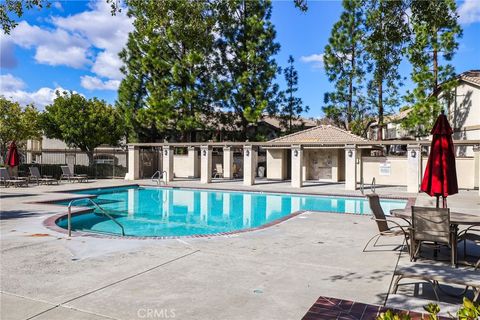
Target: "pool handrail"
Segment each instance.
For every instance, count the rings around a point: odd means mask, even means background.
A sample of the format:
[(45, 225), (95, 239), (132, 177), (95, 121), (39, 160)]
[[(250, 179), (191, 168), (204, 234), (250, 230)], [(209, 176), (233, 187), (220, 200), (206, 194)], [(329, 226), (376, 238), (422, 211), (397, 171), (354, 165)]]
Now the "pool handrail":
[(68, 236), (71, 237), (71, 208), (73, 203), (80, 200), (87, 200), (94, 205), (94, 207), (98, 208), (101, 212), (101, 213), (107, 217), (111, 220), (121, 228), (122, 236), (125, 236), (125, 233), (123, 225), (121, 224), (112, 216), (104, 209), (89, 197), (82, 197), (84, 198), (80, 198), (74, 199), (69, 202), (68, 209), (68, 216), (67, 220), (68, 228)]
[[(152, 175), (151, 180), (153, 181), (157, 181), (157, 185), (161, 185), (160, 184), (162, 181), (165, 185), (166, 183), (163, 179), (163, 177), (165, 177), (167, 173), (166, 171), (162, 171), (158, 170)], [(158, 173), (158, 179), (155, 180), (155, 178), (157, 175)]]

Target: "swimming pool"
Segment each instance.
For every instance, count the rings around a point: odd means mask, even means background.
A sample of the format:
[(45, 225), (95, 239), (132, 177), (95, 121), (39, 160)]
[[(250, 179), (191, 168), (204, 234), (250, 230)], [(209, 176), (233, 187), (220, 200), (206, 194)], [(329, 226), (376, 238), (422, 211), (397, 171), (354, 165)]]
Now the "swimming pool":
[[(248, 229), (257, 228), (282, 219), (297, 211), (322, 211), (342, 213), (371, 214), (368, 203), (364, 198), (300, 195), (265, 193), (167, 188), (143, 187), (133, 186), (132, 187), (93, 189), (78, 191), (73, 193), (95, 195), (95, 201), (112, 215), (124, 226), (126, 236), (157, 237), (169, 237), (203, 235), (227, 233)], [(93, 212), (72, 216), (72, 230), (121, 235), (121, 230), (117, 224), (98, 212)], [(384, 211), (388, 212), (392, 209), (405, 208), (407, 200), (389, 200), (380, 201)], [(56, 221), (57, 225), (63, 228), (67, 228), (67, 220), (65, 216)], [(88, 202), (80, 199), (75, 205), (89, 206)], [(68, 205), (68, 201), (56, 202), (61, 205)]]

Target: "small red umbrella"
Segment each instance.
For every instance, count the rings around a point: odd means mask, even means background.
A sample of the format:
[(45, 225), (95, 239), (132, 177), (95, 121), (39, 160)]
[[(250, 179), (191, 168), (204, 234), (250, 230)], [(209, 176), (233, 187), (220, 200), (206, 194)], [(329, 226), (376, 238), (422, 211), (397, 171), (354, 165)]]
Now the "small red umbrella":
[(15, 141), (12, 141), (9, 146), (8, 148), (6, 160), (6, 164), (10, 167), (14, 167), (19, 165), (19, 156), (18, 151), (16, 146)]
[(446, 208), (446, 197), (458, 193), (458, 188), (456, 171), (455, 158), (452, 136), (453, 131), (443, 111), (437, 119), (431, 133), (433, 135), (429, 157), (421, 186), (421, 190), (432, 196), (437, 196), (437, 207), (439, 207), (439, 197), (442, 196), (443, 200), (443, 207)]

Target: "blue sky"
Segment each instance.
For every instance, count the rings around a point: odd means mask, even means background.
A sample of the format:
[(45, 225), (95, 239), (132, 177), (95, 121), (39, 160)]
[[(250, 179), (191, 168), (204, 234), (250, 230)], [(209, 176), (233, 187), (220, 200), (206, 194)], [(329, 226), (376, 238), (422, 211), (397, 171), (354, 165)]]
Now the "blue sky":
[[(0, 46), (1, 50), (0, 93), (24, 104), (34, 102), (40, 108), (52, 101), (55, 89), (64, 89), (76, 91), (88, 97), (98, 96), (113, 104), (117, 96), (116, 89), (121, 79), (121, 74), (118, 70), (120, 63), (117, 54), (126, 42), (128, 33), (132, 28), (131, 23), (124, 12), (112, 17), (109, 6), (103, 1), (92, 2), (84, 1), (60, 1), (53, 3), (49, 9), (28, 11), (21, 19), (18, 27), (8, 36), (0, 34)], [(310, 108), (307, 116), (318, 117), (322, 115), (321, 111), (324, 93), (332, 89), (325, 75), (321, 58), (330, 33), (331, 27), (338, 19), (342, 9), (340, 1), (309, 1), (309, 10), (305, 14), (295, 8), (291, 0), (273, 2), (272, 20), (277, 29), (277, 40), (282, 47), (276, 58), (279, 65), (285, 67), (289, 54), (293, 55), (299, 75), (299, 89), (298, 94)], [(460, 41), (460, 47), (452, 62), (458, 72), (480, 68), (480, 0), (466, 0), (458, 2), (460, 21), (464, 31), (463, 37)], [(402, 63), (400, 69), (403, 76), (409, 77), (410, 69), (408, 63)], [(279, 76), (278, 82), (283, 85), (283, 76)], [(412, 85), (408, 81), (403, 90)]]

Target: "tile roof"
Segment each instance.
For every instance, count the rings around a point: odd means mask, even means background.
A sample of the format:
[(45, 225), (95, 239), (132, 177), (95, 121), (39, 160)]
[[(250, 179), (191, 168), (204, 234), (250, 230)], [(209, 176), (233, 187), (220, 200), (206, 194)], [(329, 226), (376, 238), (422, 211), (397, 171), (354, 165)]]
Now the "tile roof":
[(470, 71), (463, 72), (463, 73), (459, 75), (459, 79), (468, 82), (478, 85), (480, 85), (480, 70), (468, 70)]
[(337, 143), (339, 144), (350, 143), (368, 141), (368, 140), (344, 130), (334, 126), (328, 125), (320, 125), (315, 127), (284, 136), (270, 141), (271, 142), (303, 143)]

